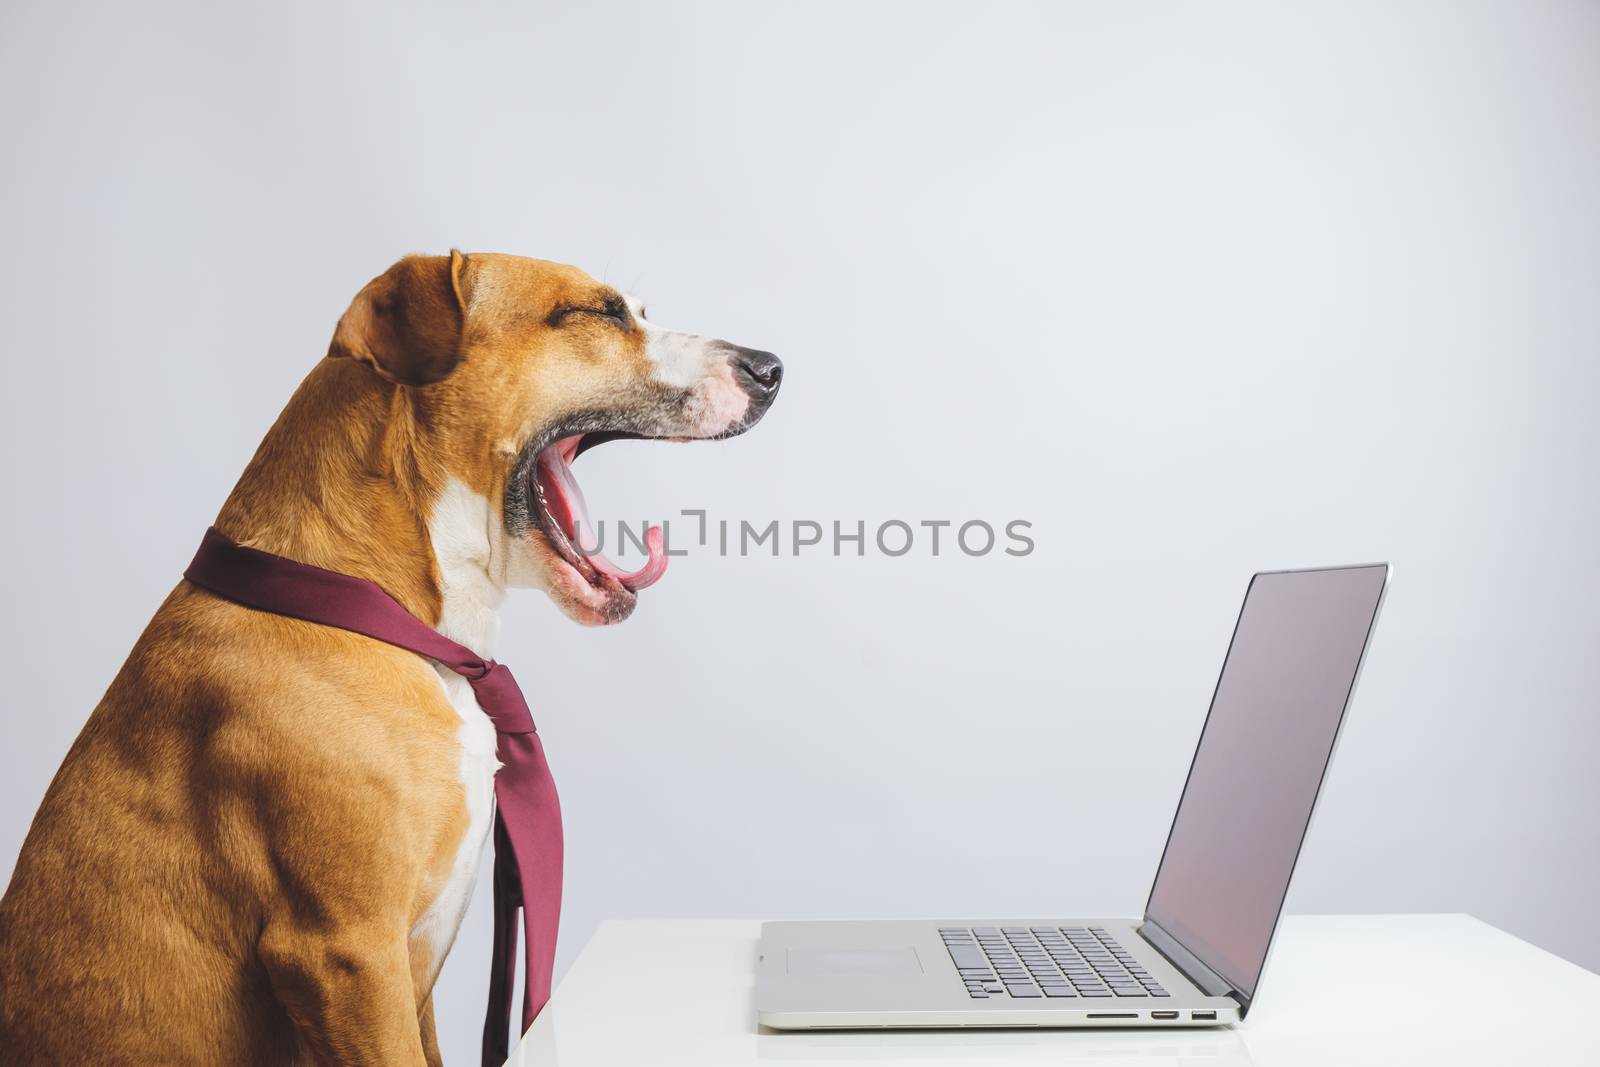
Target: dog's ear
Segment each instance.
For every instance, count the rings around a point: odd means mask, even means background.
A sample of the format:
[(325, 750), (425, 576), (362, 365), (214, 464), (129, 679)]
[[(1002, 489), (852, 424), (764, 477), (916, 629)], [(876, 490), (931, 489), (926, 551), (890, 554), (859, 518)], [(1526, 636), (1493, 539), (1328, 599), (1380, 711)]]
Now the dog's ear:
[(421, 386), (439, 381), (451, 374), (460, 362), (466, 303), (461, 289), (466, 257), (455, 249), (447, 256), (407, 256), (364, 287), (341, 318), (327, 352), (330, 358), (352, 358), (368, 364), (385, 378), (402, 385)]

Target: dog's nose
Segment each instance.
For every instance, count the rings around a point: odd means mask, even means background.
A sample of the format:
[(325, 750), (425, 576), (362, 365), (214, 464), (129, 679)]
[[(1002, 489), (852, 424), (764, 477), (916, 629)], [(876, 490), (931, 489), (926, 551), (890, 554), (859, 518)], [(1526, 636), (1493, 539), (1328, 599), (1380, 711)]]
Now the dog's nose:
[(776, 394), (782, 379), (783, 370), (781, 361), (770, 352), (738, 348), (731, 357), (736, 377), (751, 396), (760, 399), (769, 399)]

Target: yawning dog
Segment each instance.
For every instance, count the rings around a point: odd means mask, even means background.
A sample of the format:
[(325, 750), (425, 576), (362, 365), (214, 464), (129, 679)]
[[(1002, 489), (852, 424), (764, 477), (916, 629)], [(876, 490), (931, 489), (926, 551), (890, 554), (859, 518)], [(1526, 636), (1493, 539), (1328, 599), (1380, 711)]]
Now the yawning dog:
[[(33, 822), (0, 908), (0, 1059), (7, 1064), (439, 1064), (430, 992), (463, 916), (491, 819), (497, 738), (466, 680), (412, 653), (354, 633), (239, 607), (183, 580), (162, 604), (66, 757)], [(571, 462), (588, 447), (617, 437), (680, 440), (732, 437), (758, 422), (776, 396), (783, 368), (774, 355), (651, 325), (639, 303), (571, 267), (514, 256), (409, 256), (364, 287), (339, 322), (330, 347), (271, 428), (218, 516), (215, 527), (234, 542), (377, 583), (416, 617), (485, 658), (493, 653), (498, 607), (509, 586), (539, 586), (575, 621), (600, 625), (624, 620), (667, 563), (659, 529), (651, 529), (647, 563), (631, 575), (599, 555)]]

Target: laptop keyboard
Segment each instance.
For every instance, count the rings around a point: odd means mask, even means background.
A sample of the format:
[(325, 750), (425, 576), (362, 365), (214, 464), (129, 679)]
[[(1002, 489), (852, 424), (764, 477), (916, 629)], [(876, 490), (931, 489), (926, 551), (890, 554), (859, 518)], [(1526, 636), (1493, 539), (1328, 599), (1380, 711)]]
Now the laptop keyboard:
[(1109, 999), (1163, 997), (1171, 995), (1103, 927), (1004, 927), (940, 928), (940, 935), (972, 999), (1004, 995), (1016, 998), (1098, 998)]

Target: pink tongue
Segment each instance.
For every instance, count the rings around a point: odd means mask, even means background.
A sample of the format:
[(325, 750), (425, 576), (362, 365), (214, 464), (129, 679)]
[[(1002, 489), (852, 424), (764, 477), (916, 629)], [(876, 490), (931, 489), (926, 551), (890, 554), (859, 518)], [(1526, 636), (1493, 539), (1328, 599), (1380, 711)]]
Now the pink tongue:
[(630, 573), (624, 572), (600, 553), (587, 556), (596, 569), (611, 576), (628, 589), (635, 592), (654, 584), (665, 574), (668, 561), (664, 551), (664, 536), (662, 526), (650, 525), (646, 532), (647, 562), (638, 570)]
[(536, 460), (537, 469), (547, 490), (553, 498), (547, 500), (552, 515), (563, 527), (574, 547), (599, 571), (613, 578), (630, 591), (636, 592), (657, 582), (666, 572), (668, 560), (664, 548), (663, 528), (655, 525), (648, 527), (645, 538), (648, 557), (644, 566), (635, 572), (624, 571), (597, 551), (587, 551), (598, 547), (599, 541), (589, 517), (582, 492), (575, 479), (558, 443), (541, 450)]

